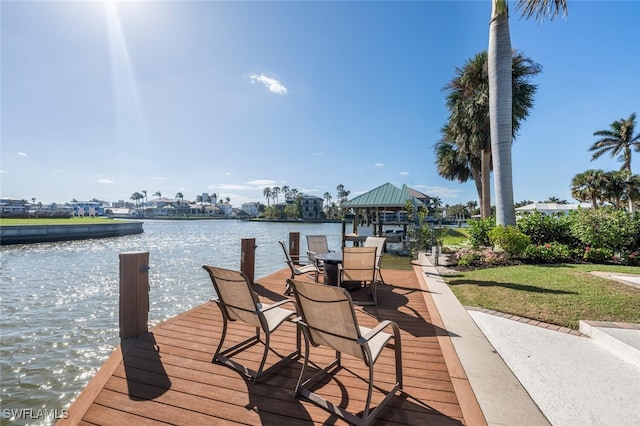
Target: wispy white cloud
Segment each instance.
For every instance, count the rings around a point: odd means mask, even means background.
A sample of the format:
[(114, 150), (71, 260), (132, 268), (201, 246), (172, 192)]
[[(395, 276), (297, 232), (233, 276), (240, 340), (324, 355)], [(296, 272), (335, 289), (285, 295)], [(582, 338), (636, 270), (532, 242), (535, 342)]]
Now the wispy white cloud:
[(165, 177), (158, 176), (154, 178), (157, 180), (167, 180), (167, 178)]
[(114, 181), (109, 179), (103, 178), (101, 180), (100, 178), (97, 182), (101, 184), (111, 184), (115, 183)]
[(23, 157), (27, 157), (28, 155), (26, 153), (22, 152), (18, 152), (17, 155)]
[(273, 78), (268, 77), (263, 74), (249, 74), (249, 79), (252, 84), (261, 83), (267, 88), (270, 92), (282, 95), (287, 94), (288, 90), (281, 82)]
[(445, 187), (437, 186), (416, 185), (415, 188), (423, 192), (427, 195), (432, 196), (437, 196), (441, 198), (458, 198), (463, 191), (458, 189), (453, 189)]
[(400, 175), (406, 176), (410, 174), (410, 173), (406, 171), (399, 172)]
[(253, 180), (246, 183), (249, 185), (251, 185), (255, 187), (265, 187), (273, 185), (277, 183), (276, 181), (264, 179), (262, 180)]
[(207, 188), (211, 189), (226, 190), (228, 191), (231, 190), (245, 190), (254, 189), (254, 187), (248, 185), (236, 184), (217, 184), (215, 185), (211, 185)]
[(384, 163), (374, 163), (374, 166), (377, 167), (384, 167)]

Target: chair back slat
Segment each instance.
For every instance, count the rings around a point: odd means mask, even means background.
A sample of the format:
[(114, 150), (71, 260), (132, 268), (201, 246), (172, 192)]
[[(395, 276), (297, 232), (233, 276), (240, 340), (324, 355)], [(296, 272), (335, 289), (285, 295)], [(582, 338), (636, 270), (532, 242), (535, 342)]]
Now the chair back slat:
[(214, 288), (219, 299), (219, 302), (227, 314), (227, 316), (231, 321), (239, 320), (257, 327), (261, 327), (261, 323), (258, 310), (257, 309), (259, 300), (257, 296), (253, 291), (248, 277), (243, 272), (208, 266), (204, 266), (211, 278)]
[(290, 280), (290, 284), (294, 290), (299, 310), (304, 322), (308, 326), (311, 342), (315, 346), (324, 345), (341, 352), (350, 354), (360, 359), (364, 359), (363, 347), (356, 342), (361, 337), (351, 298), (347, 291), (341, 288), (312, 283)]
[(308, 250), (314, 253), (319, 254), (325, 253), (329, 252), (329, 249), (326, 235), (306, 235), (307, 241)]
[(366, 247), (376, 247), (376, 267), (380, 267), (381, 260), (384, 253), (384, 246), (386, 241), (386, 237), (374, 237), (370, 236), (365, 239), (363, 246)]
[(342, 279), (344, 281), (373, 281), (375, 277), (376, 255), (376, 247), (345, 247), (343, 250), (343, 272)]

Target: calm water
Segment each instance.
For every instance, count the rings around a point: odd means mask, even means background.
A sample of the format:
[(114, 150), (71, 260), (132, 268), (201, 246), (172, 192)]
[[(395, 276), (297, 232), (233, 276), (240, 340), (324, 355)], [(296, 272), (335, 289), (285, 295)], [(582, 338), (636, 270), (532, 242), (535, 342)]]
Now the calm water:
[[(0, 419), (1, 424), (53, 424), (44, 410), (61, 410), (67, 408), (108, 357), (118, 343), (119, 254), (130, 251), (148, 251), (150, 258), (150, 326), (206, 302), (213, 296), (213, 287), (202, 265), (207, 264), (235, 269), (240, 269), (240, 247), (242, 238), (255, 238), (257, 246), (255, 272), (256, 279), (286, 267), (278, 239), (288, 240), (290, 232), (300, 232), (301, 253), (306, 252), (306, 234), (326, 234), (331, 248), (340, 248), (341, 224), (260, 223), (259, 222), (217, 221), (145, 221), (143, 234), (109, 239), (2, 247), (0, 261), (1, 268), (0, 323), (1, 402)], [(27, 419), (9, 420), (11, 410), (27, 410)]]

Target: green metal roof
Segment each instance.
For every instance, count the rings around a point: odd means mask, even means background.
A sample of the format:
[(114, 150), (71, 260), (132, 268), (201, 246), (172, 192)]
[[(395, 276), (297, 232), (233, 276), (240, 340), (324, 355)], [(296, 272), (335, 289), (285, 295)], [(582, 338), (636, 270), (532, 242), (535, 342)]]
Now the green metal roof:
[[(387, 183), (343, 203), (341, 207), (354, 208), (404, 208), (407, 200), (414, 200), (415, 198), (408, 193), (406, 184), (401, 189), (390, 183)], [(418, 205), (422, 205), (422, 201), (415, 200)]]

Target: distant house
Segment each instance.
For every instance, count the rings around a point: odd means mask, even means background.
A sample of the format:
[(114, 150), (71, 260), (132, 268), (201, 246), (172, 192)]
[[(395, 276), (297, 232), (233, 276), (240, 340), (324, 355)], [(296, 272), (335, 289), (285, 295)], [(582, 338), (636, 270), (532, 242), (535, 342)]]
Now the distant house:
[(593, 206), (589, 203), (570, 204), (550, 203), (539, 203), (533, 203), (520, 207), (516, 208), (516, 213), (521, 213), (536, 211), (549, 215), (558, 214), (566, 214), (572, 210), (576, 210), (580, 208), (590, 208)]
[(78, 216), (82, 217), (87, 216), (105, 216), (105, 210), (103, 206), (100, 202), (90, 201), (78, 201), (76, 202), (71, 202), (70, 204), (73, 209), (74, 216)]
[(248, 203), (243, 203), (242, 206), (242, 210), (247, 214), (252, 217), (258, 217), (259, 215), (259, 207), (260, 203), (258, 202), (250, 202)]
[(303, 220), (318, 220), (324, 218), (323, 206), (324, 202), (323, 198), (311, 195), (303, 195), (301, 198), (301, 215)]
[(27, 200), (23, 199), (13, 198), (9, 197), (5, 197), (0, 199), (0, 210), (2, 214), (22, 214), (27, 212)]

